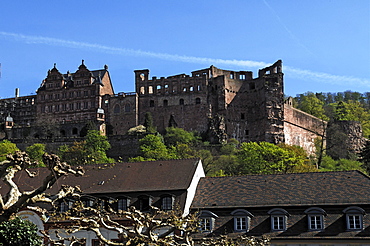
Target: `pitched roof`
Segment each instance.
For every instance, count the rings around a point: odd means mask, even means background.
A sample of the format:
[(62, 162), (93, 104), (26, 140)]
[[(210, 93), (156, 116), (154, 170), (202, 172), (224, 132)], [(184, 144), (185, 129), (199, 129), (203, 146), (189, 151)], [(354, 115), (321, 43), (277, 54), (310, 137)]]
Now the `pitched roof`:
[[(46, 192), (55, 193), (64, 184), (75, 186), (80, 185), (83, 193), (88, 194), (105, 193), (128, 192), (153, 191), (172, 190), (183, 190), (188, 188), (198, 165), (200, 159), (183, 159), (181, 160), (151, 161), (146, 162), (126, 163), (120, 163), (96, 165), (90, 165), (84, 166), (85, 171), (85, 175), (81, 177), (75, 177), (71, 175), (65, 176), (59, 179), (52, 189)], [(49, 171), (45, 168), (38, 168), (30, 171), (37, 171), (39, 174), (39, 178), (28, 178), (25, 172), (18, 174), (15, 179), (16, 182), (22, 191), (32, 190), (42, 183), (42, 179)]]
[(192, 204), (192, 209), (213, 208), (238, 207), (245, 206), (254, 207), (269, 206), (327, 204), (353, 204), (370, 203), (370, 181), (369, 177), (358, 171), (345, 171), (343, 172), (328, 172), (306, 173), (267, 175), (256, 175), (225, 177), (210, 177), (202, 178), (198, 184), (196, 194)]

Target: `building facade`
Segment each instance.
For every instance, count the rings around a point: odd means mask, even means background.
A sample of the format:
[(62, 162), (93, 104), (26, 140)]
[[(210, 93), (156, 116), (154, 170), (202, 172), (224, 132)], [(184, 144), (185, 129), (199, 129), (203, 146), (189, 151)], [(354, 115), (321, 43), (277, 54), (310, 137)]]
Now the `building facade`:
[(258, 75), (255, 79), (251, 71), (239, 71), (223, 70), (212, 66), (208, 68), (194, 71), (189, 75), (183, 74), (166, 77), (149, 77), (149, 70), (135, 70), (135, 92), (115, 94), (107, 67), (97, 70), (88, 70), (83, 60), (76, 72), (63, 74), (54, 66), (49, 72), (34, 96), (0, 100), (2, 121), (8, 116), (13, 117), (14, 127), (10, 127), (3, 136), (16, 141), (22, 141), (28, 137), (57, 141), (61, 138), (73, 140), (84, 135), (88, 122), (108, 136), (124, 135), (131, 128), (144, 123), (146, 113), (151, 113), (154, 125), (162, 134), (168, 126), (180, 127), (190, 131), (197, 131), (207, 140), (214, 143), (219, 143), (233, 137), (241, 142), (256, 141), (296, 144), (305, 148), (311, 154), (314, 149), (313, 139), (322, 136), (325, 122), (312, 116), (295, 110), (284, 98), (284, 89), (282, 64), (280, 60), (270, 66), (259, 70)]

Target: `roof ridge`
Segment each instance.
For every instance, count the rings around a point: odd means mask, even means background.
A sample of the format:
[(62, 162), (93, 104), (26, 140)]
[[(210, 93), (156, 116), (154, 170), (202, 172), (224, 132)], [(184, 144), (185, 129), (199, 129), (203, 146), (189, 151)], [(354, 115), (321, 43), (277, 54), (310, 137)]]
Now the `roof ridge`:
[(287, 173), (267, 174), (250, 174), (242, 175), (224, 176), (207, 176), (204, 178), (229, 178), (234, 177), (232, 178), (242, 177), (261, 176), (273, 176), (292, 175), (298, 175), (317, 174), (321, 174), (340, 173), (355, 173), (355, 172), (359, 173), (368, 178), (370, 178), (368, 175), (359, 170), (343, 170), (341, 171), (323, 171), (309, 172), (305, 172)]

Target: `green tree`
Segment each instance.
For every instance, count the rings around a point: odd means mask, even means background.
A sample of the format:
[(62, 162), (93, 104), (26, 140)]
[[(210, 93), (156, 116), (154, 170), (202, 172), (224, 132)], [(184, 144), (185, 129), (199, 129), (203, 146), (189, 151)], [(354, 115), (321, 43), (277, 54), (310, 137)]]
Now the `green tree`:
[[(176, 158), (175, 154), (167, 149), (162, 136), (158, 134), (149, 134), (143, 138), (139, 141), (139, 155), (143, 158), (139, 158), (142, 160), (161, 160), (174, 159)], [(138, 161), (140, 159), (135, 158), (130, 158), (130, 161)]]
[(167, 146), (175, 146), (179, 144), (188, 144), (192, 145), (196, 144), (199, 140), (199, 136), (198, 138), (193, 132), (189, 132), (181, 128), (169, 127), (167, 128), (166, 129), (166, 133), (164, 136), (164, 141)]
[(26, 220), (23, 220), (18, 217), (11, 220), (0, 223), (0, 245), (3, 246), (40, 246), (42, 242), (41, 237), (36, 234), (38, 230), (36, 225)]
[(149, 133), (155, 133), (157, 131), (156, 128), (153, 123), (153, 119), (151, 114), (150, 112), (146, 112), (145, 115), (144, 125), (146, 129), (146, 132)]
[(6, 155), (9, 154), (13, 153), (18, 150), (19, 150), (16, 145), (8, 140), (4, 140), (0, 142), (0, 161), (2, 161), (6, 160)]
[(359, 154), (359, 159), (362, 164), (361, 166), (365, 169), (368, 174), (370, 174), (370, 140), (366, 141), (365, 146), (364, 146)]
[(314, 116), (324, 120), (328, 120), (328, 118), (325, 114), (324, 107), (324, 102), (317, 98), (315, 94), (311, 92), (306, 92), (308, 93), (302, 94), (299, 96), (299, 100), (298, 109), (299, 109)]
[(31, 145), (26, 148), (26, 152), (32, 161), (36, 161), (39, 165), (40, 166), (44, 166), (43, 159), (42, 157), (45, 152), (45, 145), (40, 143), (38, 143)]
[(111, 163), (115, 160), (107, 157), (106, 152), (110, 147), (110, 143), (108, 141), (106, 136), (101, 135), (98, 130), (89, 130), (86, 136), (84, 141), (79, 142), (75, 142), (72, 146), (68, 146), (64, 145), (59, 148), (59, 153), (63, 161), (65, 161), (73, 165), (96, 164), (107, 163)]
[(238, 174), (264, 174), (285, 173), (292, 172), (295, 166), (301, 166), (305, 164), (305, 158), (296, 154), (295, 152), (278, 146), (267, 142), (249, 142), (247, 143), (242, 143), (240, 149), (236, 154), (238, 163), (237, 161), (236, 173), (229, 173), (233, 175)]

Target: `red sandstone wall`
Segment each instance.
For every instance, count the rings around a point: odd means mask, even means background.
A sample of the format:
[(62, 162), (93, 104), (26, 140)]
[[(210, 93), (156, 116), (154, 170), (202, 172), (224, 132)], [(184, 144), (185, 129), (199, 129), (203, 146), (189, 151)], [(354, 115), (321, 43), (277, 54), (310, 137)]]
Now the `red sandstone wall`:
[(292, 107), (286, 103), (284, 106), (284, 127), (285, 143), (291, 145), (297, 145), (302, 147), (306, 150), (308, 154), (315, 154), (315, 149), (314, 140), (319, 137), (323, 134), (324, 128), (326, 126), (326, 122), (320, 119)]

